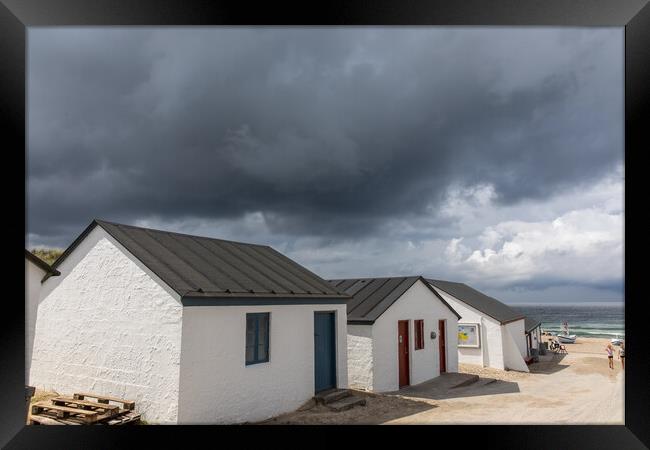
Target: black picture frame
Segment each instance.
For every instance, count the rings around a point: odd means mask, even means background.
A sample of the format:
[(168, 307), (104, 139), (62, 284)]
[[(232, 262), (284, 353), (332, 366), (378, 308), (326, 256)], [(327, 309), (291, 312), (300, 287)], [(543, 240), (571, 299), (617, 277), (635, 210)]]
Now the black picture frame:
[[(644, 168), (642, 154), (650, 148), (646, 130), (649, 106), (650, 54), (650, 7), (647, 0), (471, 0), (457, 1), (421, 0), (395, 1), (383, 0), (310, 3), (264, 2), (142, 0), (138, 1), (80, 0), (0, 0), (0, 116), (3, 132), (5, 161), (4, 191), (8, 199), (14, 198), (20, 169), (25, 173), (25, 129), (26, 29), (33, 26), (94, 25), (239, 25), (273, 24), (284, 25), (426, 25), (585, 26), (613, 26), (625, 28), (625, 239), (635, 244), (625, 248), (625, 304), (627, 360), (625, 378), (625, 425), (598, 426), (580, 425), (381, 427), (229, 427), (203, 426), (155, 427), (29, 427), (24, 425), (24, 306), (20, 292), (5, 296), (2, 328), (2, 356), (0, 372), (0, 445), (10, 448), (96, 448), (131, 447), (134, 437), (146, 438), (148, 445), (199, 442), (226, 447), (247, 444), (254, 435), (266, 440), (275, 437), (287, 443), (310, 445), (317, 443), (336, 445), (357, 441), (362, 444), (370, 437), (383, 439), (395, 434), (405, 436), (407, 442), (453, 443), (457, 441), (496, 448), (604, 448), (635, 449), (650, 446), (650, 367), (644, 331), (643, 299), (638, 273), (642, 262), (632, 263), (645, 249), (643, 235), (635, 231), (645, 222), (639, 208), (632, 208), (632, 197), (644, 191), (631, 187), (641, 179), (640, 171)], [(24, 277), (18, 271), (18, 235), (26, 232), (27, 224), (8, 214), (4, 229), (12, 235), (11, 258), (4, 258), (10, 271), (4, 274), (14, 289)], [(239, 435), (240, 441), (225, 441), (225, 433)]]

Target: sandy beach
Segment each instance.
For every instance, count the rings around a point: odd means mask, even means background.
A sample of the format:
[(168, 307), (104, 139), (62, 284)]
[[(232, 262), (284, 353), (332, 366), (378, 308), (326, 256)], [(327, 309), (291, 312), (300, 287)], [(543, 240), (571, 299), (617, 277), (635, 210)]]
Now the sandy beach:
[(579, 338), (575, 344), (565, 344), (568, 354), (554, 354), (550, 352), (530, 367), (530, 373), (498, 370), (463, 364), (458, 368), (460, 372), (477, 374), (485, 380), (444, 395), (422, 392), (410, 393), (372, 394), (357, 392), (367, 398), (367, 405), (336, 413), (319, 406), (277, 417), (264, 423), (273, 424), (624, 424), (624, 372), (617, 356), (619, 348), (615, 346), (614, 369), (609, 369), (605, 348), (609, 339)]

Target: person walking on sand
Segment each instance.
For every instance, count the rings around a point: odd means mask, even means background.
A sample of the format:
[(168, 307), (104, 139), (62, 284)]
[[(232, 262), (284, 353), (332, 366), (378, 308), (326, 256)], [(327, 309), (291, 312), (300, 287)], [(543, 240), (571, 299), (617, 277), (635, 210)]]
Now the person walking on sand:
[(610, 369), (614, 369), (613, 360), (613, 348), (611, 344), (612, 343), (608, 344), (607, 343), (606, 349), (608, 357), (608, 361), (609, 367)]
[(619, 350), (618, 355), (619, 359), (621, 360), (622, 368), (623, 369), (624, 369), (625, 353), (624, 343), (622, 343)]

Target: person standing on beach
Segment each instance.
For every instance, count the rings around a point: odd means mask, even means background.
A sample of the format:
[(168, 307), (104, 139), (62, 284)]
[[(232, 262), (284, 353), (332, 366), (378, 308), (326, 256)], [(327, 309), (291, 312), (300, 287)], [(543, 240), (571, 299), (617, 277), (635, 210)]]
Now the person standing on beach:
[(622, 367), (622, 369), (624, 369), (625, 353), (624, 343), (621, 343), (621, 345), (619, 351), (618, 356), (621, 361)]
[(608, 357), (608, 361), (609, 367), (610, 369), (614, 369), (613, 360), (613, 348), (611, 344), (612, 343), (608, 344), (607, 343), (606, 349)]

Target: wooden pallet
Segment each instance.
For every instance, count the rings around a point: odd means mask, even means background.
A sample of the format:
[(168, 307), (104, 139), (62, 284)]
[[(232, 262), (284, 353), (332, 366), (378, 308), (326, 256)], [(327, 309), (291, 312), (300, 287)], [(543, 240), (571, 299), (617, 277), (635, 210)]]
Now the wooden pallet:
[(115, 425), (119, 425), (136, 424), (140, 422), (141, 416), (133, 411), (129, 411), (109, 420), (100, 424)]
[(102, 403), (107, 404), (111, 401), (116, 402), (122, 404), (124, 409), (129, 410), (133, 410), (135, 406), (135, 402), (114, 397), (108, 396), (98, 396), (97, 394), (87, 393), (74, 393), (73, 396), (74, 399), (84, 400), (84, 398), (88, 397), (96, 399), (98, 403)]
[[(85, 425), (82, 421), (73, 417), (65, 419), (58, 418), (41, 414), (39, 415), (32, 416), (30, 420), (30, 424), (35, 425)], [(140, 422), (141, 415), (132, 411), (128, 411), (109, 420), (99, 421), (93, 424), (97, 425), (134, 425)]]
[(61, 419), (65, 419), (70, 417), (74, 417), (80, 420), (84, 423), (90, 424), (100, 420), (100, 415), (97, 410), (77, 408), (73, 407), (57, 405), (53, 403), (45, 401), (34, 403), (31, 410), (32, 416), (40, 415), (51, 416)]
[[(134, 424), (140, 422), (140, 415), (134, 412), (135, 402), (111, 397), (103, 397), (85, 393), (83, 394), (74, 394), (74, 398), (66, 397), (56, 397), (46, 401), (37, 402), (32, 406), (30, 419), (29, 423), (35, 425), (66, 425), (99, 424), (115, 425)], [(109, 403), (109, 401), (122, 403), (125, 408)], [(97, 398), (97, 402), (86, 400), (86, 397)]]

